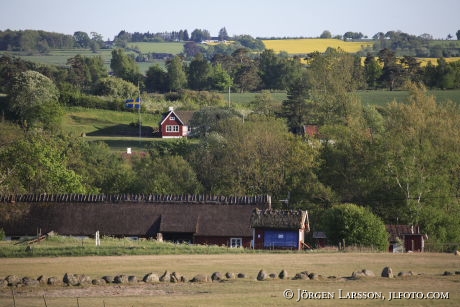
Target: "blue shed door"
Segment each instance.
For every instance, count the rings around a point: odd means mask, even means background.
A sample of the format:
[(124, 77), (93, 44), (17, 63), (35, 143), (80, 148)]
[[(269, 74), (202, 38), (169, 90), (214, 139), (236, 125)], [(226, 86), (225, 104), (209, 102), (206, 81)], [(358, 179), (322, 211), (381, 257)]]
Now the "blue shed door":
[(298, 230), (293, 231), (281, 230), (266, 230), (264, 238), (264, 248), (283, 247), (288, 247), (297, 248), (299, 243)]

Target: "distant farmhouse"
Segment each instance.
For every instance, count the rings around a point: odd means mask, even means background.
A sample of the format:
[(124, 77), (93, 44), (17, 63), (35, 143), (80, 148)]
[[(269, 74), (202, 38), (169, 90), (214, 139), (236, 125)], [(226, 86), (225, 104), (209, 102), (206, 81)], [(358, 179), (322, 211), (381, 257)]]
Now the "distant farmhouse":
[(161, 122), (160, 123), (160, 133), (162, 138), (180, 138), (189, 136), (191, 132), (190, 120), (191, 120), (194, 113), (193, 111), (175, 111), (174, 108), (170, 107), (168, 112), (164, 114)]

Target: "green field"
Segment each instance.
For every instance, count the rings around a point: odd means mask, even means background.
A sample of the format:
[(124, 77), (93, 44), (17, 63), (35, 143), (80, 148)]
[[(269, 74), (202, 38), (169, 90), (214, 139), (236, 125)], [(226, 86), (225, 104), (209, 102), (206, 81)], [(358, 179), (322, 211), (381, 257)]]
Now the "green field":
[(158, 42), (159, 43), (153, 42), (136, 42), (134, 43), (129, 43), (128, 46), (130, 48), (137, 49), (142, 53), (166, 53), (175, 54), (173, 55), (179, 54), (183, 52), (183, 49), (184, 43), (176, 42), (166, 42), (162, 43)]

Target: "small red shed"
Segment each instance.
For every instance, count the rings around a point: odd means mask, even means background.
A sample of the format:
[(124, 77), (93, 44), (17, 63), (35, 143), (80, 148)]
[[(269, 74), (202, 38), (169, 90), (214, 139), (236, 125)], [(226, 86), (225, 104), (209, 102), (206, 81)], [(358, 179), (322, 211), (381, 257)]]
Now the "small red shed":
[(193, 116), (194, 112), (192, 111), (175, 111), (171, 106), (168, 112), (164, 114), (160, 126), (161, 138), (180, 138), (189, 136), (190, 132), (191, 132), (190, 121)]
[(428, 236), (420, 232), (419, 226), (403, 225), (386, 225), (386, 228), (390, 236), (390, 244), (389, 251), (394, 253), (399, 252), (424, 252), (425, 241)]

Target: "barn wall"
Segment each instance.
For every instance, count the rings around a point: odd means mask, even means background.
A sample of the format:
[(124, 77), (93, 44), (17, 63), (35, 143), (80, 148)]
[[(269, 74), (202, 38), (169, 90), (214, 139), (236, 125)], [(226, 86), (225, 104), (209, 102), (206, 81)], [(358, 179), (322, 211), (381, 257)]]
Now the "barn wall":
[[(231, 237), (227, 237), (207, 236), (195, 236), (194, 243), (197, 244), (213, 245), (224, 246), (229, 246)], [(250, 237), (242, 237), (241, 236), (242, 240), (243, 247), (248, 248), (252, 247), (251, 246), (251, 242), (252, 238)]]

